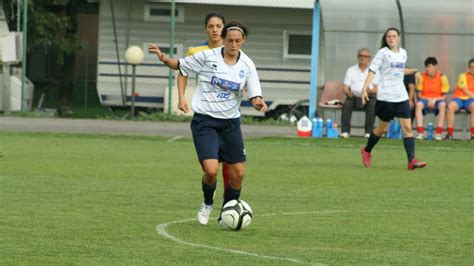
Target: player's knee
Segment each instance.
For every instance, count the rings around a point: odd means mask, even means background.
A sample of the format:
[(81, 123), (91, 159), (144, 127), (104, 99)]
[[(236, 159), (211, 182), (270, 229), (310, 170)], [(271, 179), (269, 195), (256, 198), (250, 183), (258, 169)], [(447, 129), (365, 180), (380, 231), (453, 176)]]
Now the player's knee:
[(204, 173), (206, 177), (206, 179), (211, 180), (215, 180), (217, 176), (218, 172), (218, 168), (213, 168), (211, 169), (205, 169), (205, 172)]

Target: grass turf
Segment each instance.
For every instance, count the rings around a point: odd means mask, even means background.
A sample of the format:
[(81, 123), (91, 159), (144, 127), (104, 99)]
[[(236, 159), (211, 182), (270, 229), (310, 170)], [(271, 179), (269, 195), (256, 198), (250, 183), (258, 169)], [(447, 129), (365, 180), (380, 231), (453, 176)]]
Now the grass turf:
[[(216, 221), (218, 210), (214, 210), (209, 226), (201, 226), (194, 219), (201, 200), (200, 170), (191, 140), (185, 139), (170, 142), (164, 138), (60, 134), (0, 133), (0, 264), (170, 264), (207, 265), (290, 264), (294, 262), (333, 264), (442, 264), (468, 265), (474, 263), (473, 246), (473, 198), (474, 142), (417, 142), (417, 157), (428, 162), (428, 168), (406, 171), (406, 158), (402, 142), (382, 139), (373, 151), (373, 168), (364, 169), (358, 151), (365, 141), (361, 139), (344, 140), (267, 138), (246, 140), (248, 159), (242, 198), (249, 202), (254, 211), (254, 219), (249, 228), (239, 232), (218, 229)], [(167, 225), (165, 231), (177, 241), (158, 235), (156, 228), (157, 224)], [(222, 185), (220, 181), (216, 195), (216, 207), (221, 205)], [(244, 254), (232, 253), (228, 250), (243, 250)]]

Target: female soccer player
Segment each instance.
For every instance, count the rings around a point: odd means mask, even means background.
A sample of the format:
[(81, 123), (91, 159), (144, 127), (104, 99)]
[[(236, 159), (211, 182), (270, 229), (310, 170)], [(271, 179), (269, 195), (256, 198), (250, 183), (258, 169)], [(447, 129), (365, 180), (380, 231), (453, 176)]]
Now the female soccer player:
[(369, 67), (369, 73), (364, 84), (361, 95), (363, 105), (369, 100), (367, 89), (376, 73), (380, 74), (378, 91), (377, 93), (376, 114), (379, 118), (378, 126), (371, 133), (366, 146), (361, 149), (362, 160), (365, 167), (371, 167), (371, 152), (381, 136), (386, 133), (390, 122), (394, 117), (398, 117), (403, 130), (404, 144), (408, 159), (408, 169), (412, 170), (425, 167), (427, 163), (415, 160), (415, 144), (413, 136), (410, 118), (411, 114), (408, 95), (403, 82), (404, 75), (418, 73), (418, 69), (405, 68), (407, 57), (406, 51), (399, 47), (400, 33), (398, 29), (394, 28), (388, 28), (382, 38), (381, 46)]
[(261, 112), (266, 112), (267, 106), (262, 97), (260, 82), (253, 61), (240, 49), (245, 42), (248, 34), (247, 28), (239, 22), (234, 21), (225, 25), (222, 31), (222, 37), (224, 41), (223, 47), (202, 51), (191, 56), (179, 59), (171, 58), (166, 55), (154, 44), (149, 44), (149, 50), (155, 53), (162, 62), (172, 69), (178, 69), (185, 76), (197, 73), (199, 83), (192, 102), (192, 107), (194, 114), (191, 126), (195, 148), (203, 170), (202, 185), (204, 200), (198, 212), (198, 221), (202, 224), (207, 224), (213, 205), (213, 198), (216, 186), (216, 180), (219, 160), (228, 163), (229, 185), (224, 194), (224, 203), (239, 198), (244, 176), (244, 164), (246, 157), (240, 125), (240, 113), (239, 109), (243, 94), (243, 89), (247, 89), (249, 98), (254, 108)]
[[(207, 14), (204, 21), (205, 31), (208, 37), (208, 41), (195, 46), (188, 49), (187, 56), (193, 55), (203, 50), (211, 49), (223, 46), (222, 31), (225, 24), (225, 20), (224, 16), (216, 12), (212, 12)], [(178, 94), (178, 108), (185, 113), (189, 112), (189, 107), (187, 101), (185, 97), (185, 90), (187, 85), (187, 81), (188, 77), (184, 76), (179, 72), (177, 80)], [(227, 164), (223, 161), (222, 167), (222, 171), (224, 190), (224, 194), (226, 190), (228, 185), (229, 179), (227, 168)]]

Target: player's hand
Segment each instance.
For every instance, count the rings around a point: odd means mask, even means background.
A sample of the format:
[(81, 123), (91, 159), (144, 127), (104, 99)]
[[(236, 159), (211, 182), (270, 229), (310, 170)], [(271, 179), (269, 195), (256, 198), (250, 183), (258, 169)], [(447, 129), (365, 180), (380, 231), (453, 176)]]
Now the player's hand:
[(185, 113), (188, 113), (189, 111), (189, 109), (187, 101), (184, 99), (179, 99), (178, 104), (178, 109)]
[(436, 99), (429, 99), (427, 104), (427, 108), (431, 109), (435, 108)]
[(265, 112), (267, 110), (267, 106), (263, 98), (260, 97), (256, 97), (251, 100), (253, 107), (257, 110), (261, 112)]
[(364, 107), (369, 100), (369, 97), (366, 89), (363, 89), (361, 95), (362, 104)]
[(165, 53), (161, 52), (161, 51), (157, 45), (152, 43), (149, 43), (148, 48), (149, 53), (154, 53), (156, 54), (158, 59), (163, 62), (166, 58), (167, 57)]

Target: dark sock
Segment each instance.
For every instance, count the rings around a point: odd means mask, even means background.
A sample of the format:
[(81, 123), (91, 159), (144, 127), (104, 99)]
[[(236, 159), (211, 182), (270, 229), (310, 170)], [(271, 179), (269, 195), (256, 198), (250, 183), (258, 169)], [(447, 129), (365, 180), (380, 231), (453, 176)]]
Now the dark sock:
[(228, 202), (234, 199), (237, 200), (239, 199), (241, 191), (241, 189), (234, 189), (229, 185), (226, 190), (224, 194), (224, 198), (223, 205), (224, 205)]
[(413, 137), (407, 137), (403, 139), (404, 141), (404, 146), (407, 154), (408, 160), (408, 162), (410, 162), (414, 159), (415, 155), (415, 142)]
[(213, 204), (213, 200), (214, 194), (216, 187), (216, 183), (218, 182), (215, 182), (215, 183), (211, 185), (207, 185), (203, 183), (202, 182), (202, 187), (204, 198), (204, 203), (207, 205), (211, 205)]
[(365, 146), (365, 151), (370, 153), (380, 138), (380, 137), (377, 136), (372, 132), (369, 137), (367, 143), (366, 148)]

